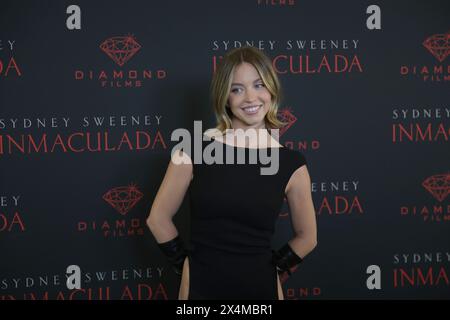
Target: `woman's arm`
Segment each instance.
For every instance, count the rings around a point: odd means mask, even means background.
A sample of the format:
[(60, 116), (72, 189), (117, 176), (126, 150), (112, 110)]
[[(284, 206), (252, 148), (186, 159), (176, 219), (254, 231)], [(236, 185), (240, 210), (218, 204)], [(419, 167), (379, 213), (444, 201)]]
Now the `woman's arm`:
[(306, 165), (303, 165), (296, 170), (292, 175), (286, 187), (285, 193), (287, 197), (291, 215), (291, 220), (295, 235), (296, 236), (288, 242), (292, 249), (299, 257), (303, 258), (315, 248), (317, 244), (317, 236), (316, 215), (311, 194), (311, 180)]
[(147, 219), (147, 224), (158, 243), (163, 243), (174, 239), (178, 234), (176, 227), (173, 223), (172, 219), (178, 210), (184, 198), (186, 192), (193, 177), (193, 168), (191, 159), (187, 154), (178, 150), (174, 152), (161, 185), (156, 195), (151, 208), (149, 216)]

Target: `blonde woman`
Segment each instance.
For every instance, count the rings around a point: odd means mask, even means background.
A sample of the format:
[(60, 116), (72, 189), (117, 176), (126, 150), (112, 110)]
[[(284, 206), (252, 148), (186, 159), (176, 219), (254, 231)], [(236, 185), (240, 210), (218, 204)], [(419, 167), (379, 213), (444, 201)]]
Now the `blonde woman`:
[[(174, 151), (162, 183), (154, 200), (147, 223), (159, 246), (181, 277), (179, 299), (264, 299), (268, 300), (283, 299), (280, 276), (287, 277), (317, 245), (317, 237), (315, 213), (311, 195), (311, 183), (304, 155), (298, 151), (294, 151), (282, 146), (278, 141), (277, 135), (271, 134), (284, 125), (276, 117), (281, 98), (280, 83), (269, 58), (259, 50), (252, 47), (244, 47), (230, 50), (219, 64), (211, 82), (211, 98), (217, 120), (217, 127), (205, 133), (202, 148), (212, 145), (216, 148), (223, 148), (224, 152), (241, 153), (246, 156), (252, 152), (266, 152), (274, 155), (279, 167), (275, 174), (261, 175), (260, 165), (248, 163), (242, 164), (209, 164), (192, 161), (191, 152)], [(285, 196), (288, 201), (294, 233), (294, 237), (279, 250), (272, 250), (271, 243), (277, 219)], [(191, 242), (186, 248), (172, 220), (188, 191), (190, 195), (191, 215)], [(246, 140), (239, 139), (242, 133), (257, 129), (259, 134)]]

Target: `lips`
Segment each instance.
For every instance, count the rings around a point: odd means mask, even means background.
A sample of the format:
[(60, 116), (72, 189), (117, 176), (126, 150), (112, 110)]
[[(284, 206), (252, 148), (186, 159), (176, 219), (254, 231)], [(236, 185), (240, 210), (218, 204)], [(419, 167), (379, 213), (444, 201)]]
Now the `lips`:
[(258, 105), (256, 105), (248, 106), (241, 109), (243, 109), (245, 113), (250, 115), (258, 113), (258, 111), (262, 108), (262, 104)]

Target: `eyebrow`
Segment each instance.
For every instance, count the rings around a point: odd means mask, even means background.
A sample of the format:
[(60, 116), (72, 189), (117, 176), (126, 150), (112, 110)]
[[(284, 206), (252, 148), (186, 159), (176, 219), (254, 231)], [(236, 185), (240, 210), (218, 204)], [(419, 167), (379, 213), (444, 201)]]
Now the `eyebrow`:
[[(258, 81), (262, 81), (261, 78), (257, 78), (257, 79), (252, 82), (254, 83)], [(233, 86), (234, 85), (244, 85), (240, 83), (232, 83), (231, 85)]]

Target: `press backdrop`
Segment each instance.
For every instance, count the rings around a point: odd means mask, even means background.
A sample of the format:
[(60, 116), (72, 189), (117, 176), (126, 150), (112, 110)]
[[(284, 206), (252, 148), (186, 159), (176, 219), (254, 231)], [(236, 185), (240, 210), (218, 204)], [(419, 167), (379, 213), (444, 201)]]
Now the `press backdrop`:
[[(203, 1), (1, 1), (0, 12), (0, 299), (176, 299), (179, 282), (144, 223), (168, 164), (171, 146), (170, 133), (177, 128), (192, 128), (194, 120), (203, 120), (204, 130), (215, 125), (208, 88), (217, 62), (231, 48), (250, 44), (262, 50), (272, 59), (285, 91), (279, 116), (290, 123), (280, 136), (284, 146), (302, 151), (307, 160), (318, 224), (318, 246), (289, 280), (282, 284), (286, 299), (342, 299), (449, 298), (450, 254), (449, 153), (449, 1), (267, 1), (263, 0)], [(273, 245), (276, 249), (293, 236), (286, 202), (278, 220)], [(189, 240), (189, 210), (186, 198), (174, 219), (182, 237)], [(66, 286), (67, 266), (77, 265), (81, 272), (81, 290), (69, 290)]]

